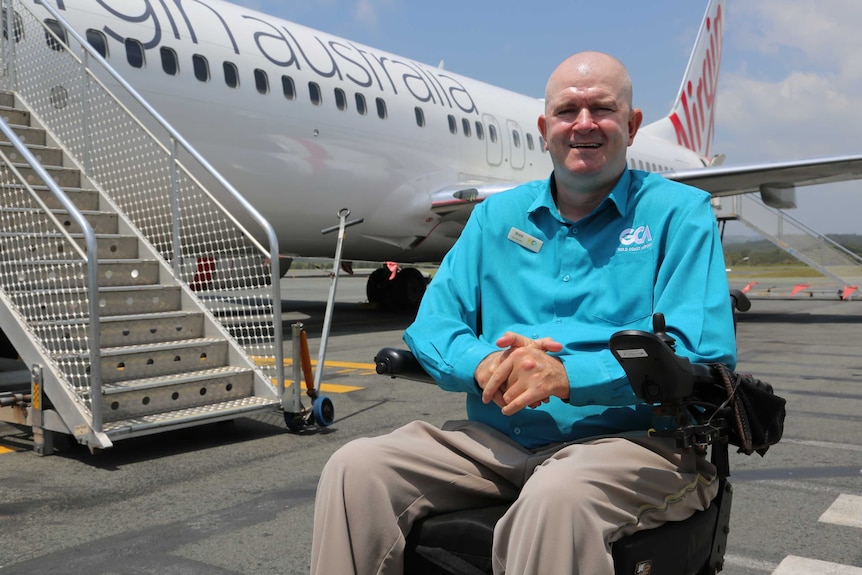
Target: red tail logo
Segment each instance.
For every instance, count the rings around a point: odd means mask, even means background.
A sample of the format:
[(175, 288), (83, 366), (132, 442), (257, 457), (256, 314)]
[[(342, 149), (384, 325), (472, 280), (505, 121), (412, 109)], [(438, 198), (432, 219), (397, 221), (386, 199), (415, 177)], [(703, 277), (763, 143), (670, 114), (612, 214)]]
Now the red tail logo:
[(683, 87), (677, 107), (670, 116), (679, 144), (708, 158), (714, 130), (714, 121), (715, 99), (721, 58), (724, 21), (722, 6), (718, 5), (714, 18), (707, 17), (705, 24), (707, 37), (699, 76), (692, 76)]

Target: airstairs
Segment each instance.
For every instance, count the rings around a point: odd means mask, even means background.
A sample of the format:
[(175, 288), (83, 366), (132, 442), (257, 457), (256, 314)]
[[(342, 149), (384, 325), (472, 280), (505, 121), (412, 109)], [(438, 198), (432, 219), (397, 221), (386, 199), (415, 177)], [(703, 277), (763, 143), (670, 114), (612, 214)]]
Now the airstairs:
[(839, 244), (788, 215), (784, 211), (771, 208), (752, 195), (733, 196), (729, 206), (721, 208), (718, 212), (719, 219), (733, 219), (738, 220), (805, 264), (815, 269), (841, 287), (838, 294), (846, 294), (846, 299), (858, 298), (860, 294), (858, 288), (862, 287), (862, 258)]
[[(271, 226), (75, 33), (67, 28), (60, 38), (17, 0), (1, 0), (3, 33), (0, 93), (0, 327), (7, 341), (6, 358), (0, 360), (0, 421), (31, 428), (37, 453), (51, 453), (53, 434), (68, 434), (94, 451), (110, 447), (118, 440), (281, 409), (284, 377), (277, 240)], [(260, 227), (256, 236), (242, 227), (232, 214), (243, 209)], [(61, 24), (63, 19), (51, 6), (45, 6)]]

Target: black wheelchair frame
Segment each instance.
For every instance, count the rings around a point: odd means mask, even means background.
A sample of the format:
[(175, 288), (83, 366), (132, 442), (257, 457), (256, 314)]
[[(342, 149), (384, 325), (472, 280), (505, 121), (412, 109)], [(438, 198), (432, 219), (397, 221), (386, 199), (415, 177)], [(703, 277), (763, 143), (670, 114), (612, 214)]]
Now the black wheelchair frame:
[[(674, 438), (679, 449), (695, 449), (703, 453), (709, 452), (711, 461), (716, 467), (719, 484), (718, 493), (708, 508), (682, 521), (666, 523), (656, 528), (637, 532), (612, 543), (615, 575), (713, 575), (722, 570), (729, 528), (732, 488), (729, 478), (728, 423), (732, 415), (727, 405), (710, 403), (723, 396), (710, 366), (692, 363), (674, 353), (674, 340), (666, 334), (663, 315), (654, 315), (654, 333), (631, 330), (616, 332), (609, 342), (611, 350), (626, 372), (637, 398), (654, 405), (661, 414), (675, 416), (676, 428), (656, 433)], [(413, 575), (482, 575), (492, 573), (491, 550), (494, 526), (509, 505), (499, 505), (469, 509), (429, 516), (417, 521), (408, 535), (404, 571)], [(409, 350), (383, 347), (375, 356), (376, 372), (383, 375), (427, 383), (434, 383)], [(730, 294), (733, 311), (747, 311), (751, 304), (742, 292), (735, 290)]]

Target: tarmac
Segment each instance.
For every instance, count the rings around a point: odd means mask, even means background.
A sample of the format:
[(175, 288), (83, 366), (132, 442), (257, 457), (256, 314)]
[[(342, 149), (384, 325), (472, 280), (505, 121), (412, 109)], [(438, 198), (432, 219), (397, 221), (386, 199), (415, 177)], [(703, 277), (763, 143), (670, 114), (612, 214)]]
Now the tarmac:
[[(41, 457), (30, 451), (28, 435), (0, 423), (0, 575), (60, 574), (103, 575), (126, 574), (251, 575), (307, 573), (315, 489), (320, 470), (331, 453), (355, 437), (381, 434), (417, 418), (436, 423), (464, 417), (463, 398), (429, 385), (386, 378), (375, 373), (372, 358), (380, 347), (403, 346), (401, 336), (413, 314), (377, 310), (365, 303), (364, 276), (340, 276), (322, 381), (336, 411), (333, 425), (296, 434), (288, 432), (279, 413), (121, 441), (111, 449), (95, 455), (79, 445), (69, 445), (53, 456)], [(784, 438), (763, 456), (731, 455), (734, 500), (724, 573), (785, 575), (825, 573), (862, 574), (862, 302), (840, 300), (837, 287), (788, 295), (799, 282), (766, 280), (775, 286), (767, 296), (751, 290), (752, 308), (738, 317), (739, 369), (772, 384), (788, 402)], [(312, 358), (316, 358), (330, 281), (326, 273), (287, 278), (282, 291), (284, 322), (302, 321), (308, 332)], [(731, 281), (739, 289), (756, 278)]]

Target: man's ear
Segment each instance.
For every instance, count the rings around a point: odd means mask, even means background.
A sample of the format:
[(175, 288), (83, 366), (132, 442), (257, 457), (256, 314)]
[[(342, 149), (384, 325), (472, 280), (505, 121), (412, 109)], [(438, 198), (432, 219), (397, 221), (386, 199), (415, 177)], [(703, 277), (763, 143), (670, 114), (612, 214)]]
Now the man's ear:
[(542, 114), (538, 117), (537, 126), (541, 136), (544, 142), (544, 149), (548, 152), (548, 140), (546, 134), (547, 125), (546, 122), (546, 118), (544, 114)]
[(635, 136), (641, 126), (643, 119), (643, 114), (640, 108), (636, 108), (631, 111), (628, 122), (629, 136), (628, 145), (631, 146)]

